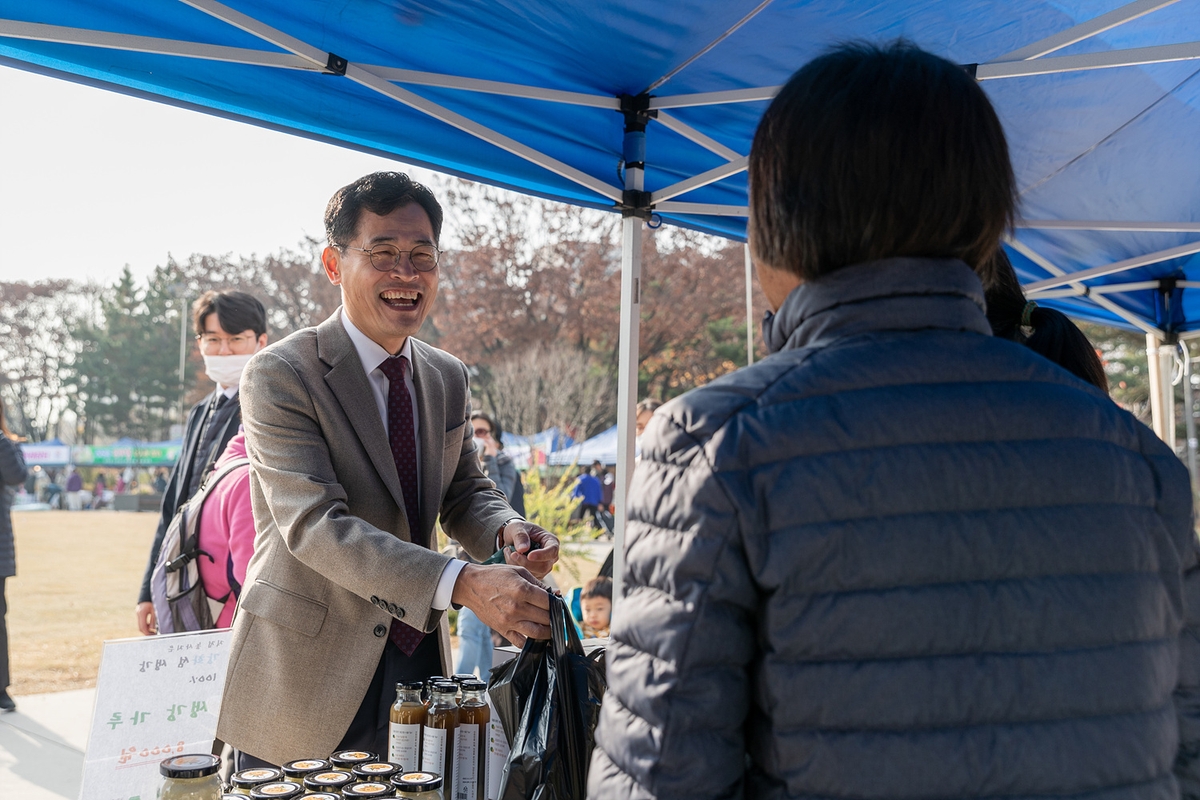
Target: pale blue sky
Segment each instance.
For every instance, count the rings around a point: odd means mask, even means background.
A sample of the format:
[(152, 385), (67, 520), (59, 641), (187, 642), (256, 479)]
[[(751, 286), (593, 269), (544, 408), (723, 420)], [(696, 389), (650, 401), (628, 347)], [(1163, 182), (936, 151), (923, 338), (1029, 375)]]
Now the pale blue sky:
[(0, 66), (0, 103), (6, 122), (0, 129), (0, 235), (5, 255), (0, 261), (0, 281), (64, 278), (113, 281), (127, 262), (138, 278), (146, 275), (170, 254), (180, 261), (192, 253), (264, 255), (281, 247), (294, 247), (304, 235), (322, 237), (322, 215), (327, 198), (339, 187), (370, 171), (398, 168), (428, 182), (428, 171), (408, 169), (396, 162), (308, 140)]

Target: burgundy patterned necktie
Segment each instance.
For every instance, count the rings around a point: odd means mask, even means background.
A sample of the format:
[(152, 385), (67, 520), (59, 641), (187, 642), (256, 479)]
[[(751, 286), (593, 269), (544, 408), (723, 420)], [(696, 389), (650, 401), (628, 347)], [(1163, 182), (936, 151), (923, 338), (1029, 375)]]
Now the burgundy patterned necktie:
[[(414, 415), (412, 399), (405, 383), (408, 361), (405, 357), (396, 356), (386, 359), (379, 367), (389, 380), (387, 419), (389, 444), (398, 475), (409, 525), (410, 541), (424, 547), (424, 538), (421, 534), (419, 522), (416, 443), (414, 431)], [(388, 637), (406, 656), (411, 656), (425, 636), (424, 632), (415, 629), (393, 618)]]

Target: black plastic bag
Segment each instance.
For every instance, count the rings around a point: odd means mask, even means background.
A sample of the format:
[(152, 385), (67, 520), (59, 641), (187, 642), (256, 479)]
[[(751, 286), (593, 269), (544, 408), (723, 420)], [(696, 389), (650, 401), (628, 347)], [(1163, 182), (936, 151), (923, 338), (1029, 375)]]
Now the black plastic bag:
[(493, 671), (488, 691), (510, 743), (510, 753), (504, 768), (500, 794), (501, 800), (575, 800), (586, 796), (586, 779), (602, 697), (606, 687), (602, 650), (585, 657), (580, 639), (562, 599), (551, 594), (550, 610), (552, 637), (550, 641), (528, 640), (517, 658)]

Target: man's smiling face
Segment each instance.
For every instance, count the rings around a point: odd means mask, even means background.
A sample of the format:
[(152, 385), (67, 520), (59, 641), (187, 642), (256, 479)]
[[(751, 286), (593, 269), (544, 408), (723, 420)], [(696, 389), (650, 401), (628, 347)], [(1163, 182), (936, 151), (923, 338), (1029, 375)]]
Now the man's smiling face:
[(407, 252), (401, 256), (399, 265), (387, 272), (376, 270), (366, 250), (382, 244), (392, 245), (404, 252), (420, 245), (435, 245), (431, 222), (425, 210), (416, 203), (408, 203), (383, 216), (363, 209), (354, 241), (337, 243), (351, 246), (341, 248), (331, 245), (321, 255), (330, 282), (341, 287), (343, 304), (350, 319), (358, 329), (390, 353), (398, 354), (408, 337), (418, 331), (432, 307), (438, 288), (438, 268), (425, 272), (416, 270)]

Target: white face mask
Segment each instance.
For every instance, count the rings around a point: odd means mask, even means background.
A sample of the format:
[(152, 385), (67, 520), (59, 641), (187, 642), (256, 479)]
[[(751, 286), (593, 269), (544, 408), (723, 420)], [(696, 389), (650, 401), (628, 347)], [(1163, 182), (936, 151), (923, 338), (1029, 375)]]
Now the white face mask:
[(205, 366), (205, 372), (210, 379), (224, 387), (238, 386), (245, 365), (253, 355), (252, 353), (243, 355), (203, 355)]

